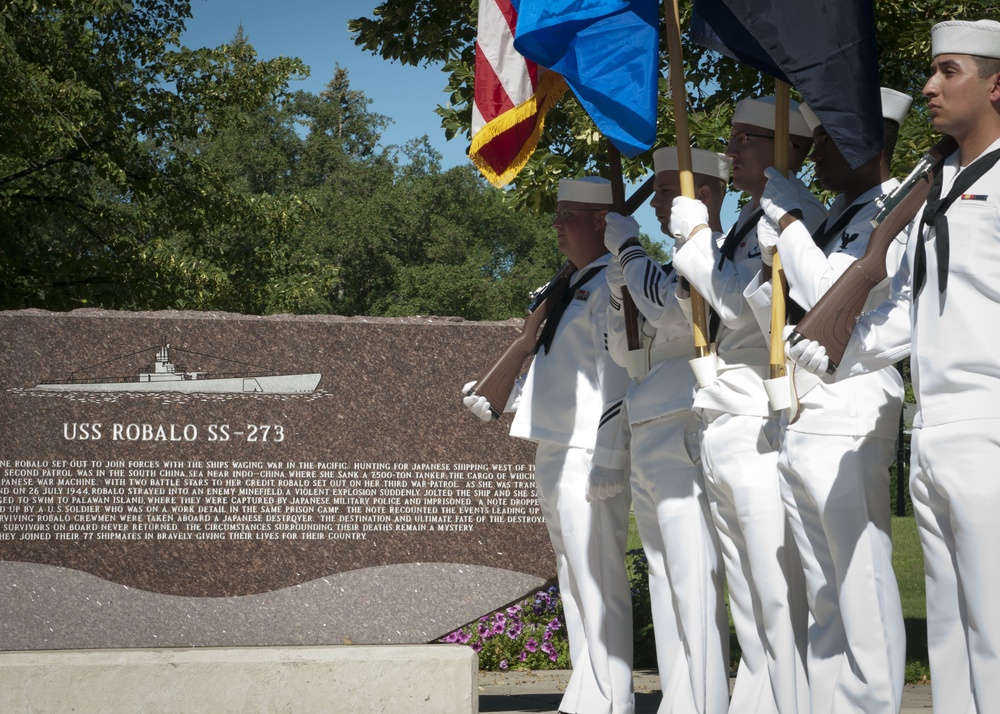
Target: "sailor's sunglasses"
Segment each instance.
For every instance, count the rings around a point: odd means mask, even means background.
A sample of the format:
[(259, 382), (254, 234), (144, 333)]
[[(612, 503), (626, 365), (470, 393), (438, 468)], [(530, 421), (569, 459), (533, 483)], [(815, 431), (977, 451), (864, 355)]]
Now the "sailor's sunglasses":
[(564, 223), (574, 216), (575, 213), (582, 212), (600, 212), (608, 209), (600, 208), (576, 208), (574, 209), (568, 209), (555, 212), (552, 216), (552, 224), (560, 223)]
[(737, 132), (732, 134), (727, 138), (718, 139), (723, 146), (734, 146), (739, 147), (747, 144), (752, 139), (764, 139), (774, 141), (776, 136), (770, 135), (764, 135), (747, 132)]

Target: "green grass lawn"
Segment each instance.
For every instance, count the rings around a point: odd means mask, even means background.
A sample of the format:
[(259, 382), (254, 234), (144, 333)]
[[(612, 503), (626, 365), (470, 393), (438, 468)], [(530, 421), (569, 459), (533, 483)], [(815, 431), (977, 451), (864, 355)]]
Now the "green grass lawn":
[(907, 653), (906, 682), (925, 681), (929, 679), (927, 643), (925, 588), (923, 558), (914, 517), (894, 517), (892, 521), (893, 535), (893, 565), (899, 588), (906, 629)]
[[(907, 663), (906, 678), (907, 682), (920, 681), (928, 679), (927, 656), (925, 595), (923, 561), (915, 522), (912, 517), (892, 517), (893, 537), (893, 564), (900, 592), (907, 636)], [(628, 545), (629, 550), (642, 548), (633, 514), (630, 521)], [(734, 659), (738, 659), (735, 634), (730, 620), (731, 638)]]

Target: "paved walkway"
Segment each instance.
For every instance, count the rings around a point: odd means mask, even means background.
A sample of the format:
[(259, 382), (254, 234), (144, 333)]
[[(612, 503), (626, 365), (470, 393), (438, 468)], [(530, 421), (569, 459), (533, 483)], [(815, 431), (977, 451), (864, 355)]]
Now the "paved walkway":
[[(532, 714), (556, 712), (561, 695), (569, 677), (569, 672), (562, 670), (547, 670), (549, 671), (479, 672), (479, 712), (486, 714)], [(636, 714), (655, 714), (661, 698), (658, 674), (652, 670), (635, 671), (634, 682), (636, 693)], [(901, 714), (928, 714), (931, 710), (931, 689), (929, 684), (906, 685), (903, 698)]]

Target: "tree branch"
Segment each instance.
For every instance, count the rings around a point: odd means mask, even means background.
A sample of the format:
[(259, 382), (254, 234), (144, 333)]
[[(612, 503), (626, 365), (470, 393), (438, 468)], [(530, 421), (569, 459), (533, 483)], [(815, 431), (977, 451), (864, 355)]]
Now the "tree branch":
[(105, 139), (83, 147), (79, 147), (65, 155), (53, 158), (40, 164), (37, 164), (5, 177), (0, 178), (0, 186), (20, 179), (51, 167), (60, 163), (73, 160), (77, 158), (88, 151), (107, 143), (109, 141)]

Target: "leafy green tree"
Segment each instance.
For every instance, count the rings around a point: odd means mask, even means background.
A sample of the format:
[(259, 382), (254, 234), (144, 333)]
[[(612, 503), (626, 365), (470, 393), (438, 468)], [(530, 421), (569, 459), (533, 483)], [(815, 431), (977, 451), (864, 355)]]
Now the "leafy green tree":
[(356, 163), (333, 183), (317, 189), (312, 198), (320, 211), (308, 243), (309, 252), (338, 267), (338, 293), (331, 302), (331, 311), (347, 315), (361, 314), (395, 316), (413, 314), (455, 315), (473, 319), (491, 319), (522, 314), (529, 290), (548, 279), (559, 265), (550, 227), (538, 219), (513, 212), (498, 193), (489, 191), (470, 165), (440, 172), (440, 158), (424, 138), (368, 164)]
[[(489, 192), (470, 166), (441, 173), (440, 158), (424, 136), (403, 147), (381, 147), (381, 132), (390, 120), (368, 110), (370, 99), (350, 86), (348, 71), (338, 67), (324, 91), (317, 95), (297, 92), (284, 102), (241, 114), (226, 127), (195, 140), (199, 157), (225, 184), (227, 190), (245, 202), (300, 203), (287, 222), (271, 224), (218, 222), (197, 235), (183, 229), (166, 234), (161, 242), (170, 255), (197, 258), (188, 280), (171, 281), (178, 290), (161, 294), (166, 304), (254, 313), (293, 312), (381, 315), (446, 314), (481, 319), (522, 314), (529, 290), (548, 279), (559, 265), (550, 226), (535, 218), (514, 213), (498, 192)], [(210, 277), (203, 289), (191, 294), (197, 276)]]
[(60, 309), (90, 304), (118, 308), (156, 300), (157, 291), (182, 281), (195, 293), (209, 289), (223, 277), (201, 269), (197, 257), (177, 254), (164, 235), (182, 230), (199, 236), (208, 225), (238, 218), (272, 222), (280, 220), (287, 208), (270, 204), (245, 204), (191, 147), (198, 137), (220, 131), (247, 109), (264, 107), (286, 92), (288, 81), (306, 70), (299, 60), (284, 58), (259, 62), (248, 44), (238, 42), (215, 49), (175, 49), (191, 4), (183, 0), (46, 0), (9, 0), (0, 5), (0, 89), (4, 97), (0, 126), (0, 301), (4, 307), (44, 306)]
[(454, 315), (472, 319), (500, 319), (523, 314), (529, 292), (547, 281), (563, 262), (556, 248), (552, 230), (545, 220), (511, 210), (502, 195), (486, 186), (471, 166), (453, 168), (444, 174), (410, 177), (399, 186), (404, 210), (410, 219), (401, 226), (403, 234), (411, 236), (409, 259), (399, 267), (396, 291), (391, 303), (381, 310), (385, 314), (425, 314)]
[(194, 49), (177, 46), (190, 6), (183, 0), (10, 1), (0, 5), (0, 85), (9, 99), (0, 113), (0, 307), (226, 310), (251, 314), (283, 312), (386, 315), (441, 314), (492, 320), (523, 314), (528, 292), (547, 280), (561, 261), (547, 220), (514, 211), (505, 194), (486, 187), (470, 165), (442, 172), (439, 157), (423, 136), (402, 147), (383, 147), (380, 136), (390, 120), (370, 111), (366, 95), (350, 86), (348, 71), (340, 67), (319, 95), (291, 91), (290, 82), (307, 71), (294, 57), (260, 61), (242, 29), (223, 47)]

